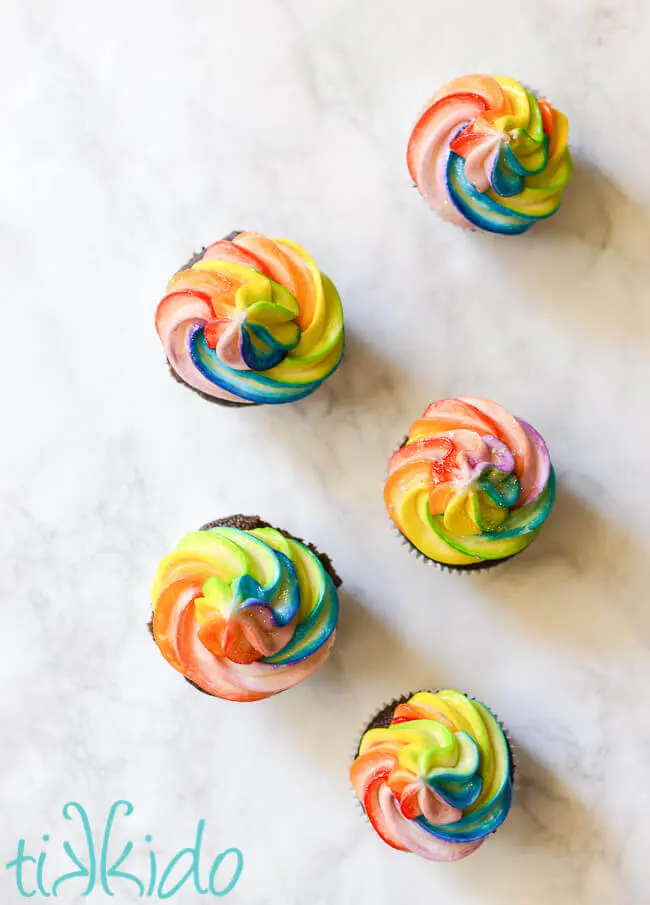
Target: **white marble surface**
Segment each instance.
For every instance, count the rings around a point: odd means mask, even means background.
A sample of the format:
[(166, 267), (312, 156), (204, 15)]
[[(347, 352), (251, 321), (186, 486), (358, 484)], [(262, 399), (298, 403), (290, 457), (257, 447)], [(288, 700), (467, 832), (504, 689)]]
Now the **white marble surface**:
[[(642, 905), (650, 883), (648, 682), (650, 678), (648, 447), (650, 203), (647, 55), (650, 7), (639, 0), (394, 2), (390, 0), (172, 0), (116, 2), (2, 0), (0, 254), (3, 278), (2, 443), (0, 854), (8, 862), (21, 836), (37, 849), (43, 831), (61, 837), (61, 806), (72, 798), (84, 804), (97, 825), (115, 798), (132, 799), (134, 838), (150, 831), (161, 857), (190, 842), (198, 818), (208, 819), (208, 851), (238, 845), (246, 856), (243, 878), (228, 900), (246, 905), (449, 902), (459, 905)], [(345, 581), (338, 646), (328, 665), (305, 685), (260, 705), (226, 705), (194, 692), (161, 660), (146, 631), (149, 585), (156, 563), (187, 530), (231, 511), (255, 512), (313, 540), (330, 553)], [(346, 363), (321, 391), (294, 406), (238, 411), (215, 409), (168, 378), (152, 315), (168, 276), (196, 247), (234, 228), (253, 228), (299, 240), (337, 282), (344, 300), (349, 335)], [(529, 554), (492, 574), (464, 578), (443, 574), (412, 559), (388, 527), (381, 494), (385, 460), (409, 423), (432, 398), (467, 393), (494, 397), (537, 426), (549, 442), (561, 481), (557, 508)], [(366, 829), (347, 784), (352, 744), (366, 716), (393, 694), (430, 684), (464, 688), (489, 702), (510, 728), (518, 749), (520, 787), (510, 820), (478, 854), (458, 865), (433, 865), (392, 852)], [(562, 213), (521, 240), (500, 240), (452, 229), (430, 214), (409, 182), (403, 159), (409, 126), (425, 99), (450, 76), (476, 70), (509, 73), (544, 91), (570, 118), (578, 168)], [(5, 869), (0, 871), (1, 901), (20, 901)], [(77, 903), (83, 884), (67, 885), (58, 900)], [(136, 901), (125, 885), (114, 902)]]

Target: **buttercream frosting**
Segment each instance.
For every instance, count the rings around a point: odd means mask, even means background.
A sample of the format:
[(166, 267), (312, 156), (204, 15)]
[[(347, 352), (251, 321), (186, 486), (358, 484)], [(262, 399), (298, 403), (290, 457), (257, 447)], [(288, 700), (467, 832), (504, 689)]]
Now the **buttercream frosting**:
[(299, 541), (269, 526), (243, 530), (223, 524), (188, 534), (160, 564), (155, 575), (152, 593), (153, 616), (151, 626), (154, 640), (167, 662), (203, 691), (220, 698), (241, 702), (260, 700), (290, 688), (315, 672), (327, 657), (333, 645), (338, 615), (338, 598), (334, 581), (315, 552)]
[(337, 368), (343, 354), (344, 332), (341, 301), (333, 282), (320, 271), (305, 249), (286, 239), (270, 239), (258, 233), (245, 231), (213, 244), (171, 279), (156, 314), (156, 327), (171, 368), (181, 381), (212, 399), (239, 404), (292, 402), (310, 394)]
[(368, 729), (364, 734), (350, 772), (352, 785), (374, 829), (389, 846), (434, 861), (456, 861), (472, 853), (503, 823), (510, 809), (512, 797), (512, 770), (509, 746), (497, 719), (485, 705), (455, 690), (420, 692), (394, 707), (387, 726)]
[(539, 220), (555, 213), (560, 206), (564, 188), (572, 173), (572, 159), (567, 144), (569, 128), (567, 118), (545, 99), (537, 97), (520, 83), (510, 78), (481, 75), (468, 75), (452, 80), (433, 97), (415, 125), (408, 145), (407, 160), (411, 177), (430, 206), (446, 219), (457, 225), (505, 235), (523, 233)]
[(406, 442), (390, 458), (384, 496), (389, 515), (400, 532), (427, 558), (451, 566), (466, 566), (510, 557), (526, 548), (537, 535), (552, 507), (555, 497), (555, 476), (545, 442), (533, 427), (494, 402), (476, 397), (439, 400), (428, 406), (422, 417), (411, 425)]

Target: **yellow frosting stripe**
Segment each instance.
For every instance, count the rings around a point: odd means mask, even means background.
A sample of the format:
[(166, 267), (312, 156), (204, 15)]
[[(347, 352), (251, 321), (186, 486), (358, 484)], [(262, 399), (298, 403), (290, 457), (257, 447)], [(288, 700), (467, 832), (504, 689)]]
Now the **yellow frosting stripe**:
[(489, 737), (482, 719), (474, 706), (474, 702), (464, 695), (457, 691), (448, 689), (436, 692), (433, 696), (437, 704), (445, 704), (453, 715), (453, 721), (459, 731), (463, 731), (473, 737), (479, 748), (480, 752), (489, 758)]
[(322, 284), (321, 273), (311, 256), (300, 246), (296, 243), (286, 239), (275, 239), (276, 244), (287, 253), (294, 264), (302, 270), (307, 282), (312, 286), (314, 308), (310, 323), (303, 329), (300, 341), (293, 353), (295, 357), (306, 357), (319, 342), (324, 331), (327, 314), (327, 302)]
[(198, 531), (187, 535), (178, 545), (175, 551), (163, 558), (156, 572), (152, 592), (152, 599), (156, 600), (166, 585), (181, 578), (207, 576), (214, 573), (227, 583), (248, 571), (249, 563), (246, 553), (224, 537), (216, 538), (207, 531)]
[(529, 94), (521, 84), (513, 79), (506, 77), (495, 77), (495, 81), (500, 85), (504, 94), (510, 102), (511, 109), (509, 113), (495, 119), (494, 124), (499, 130), (505, 132), (526, 127), (530, 118), (530, 107)]
[(216, 273), (226, 278), (230, 283), (234, 292), (235, 305), (239, 310), (251, 312), (259, 306), (273, 306), (267, 309), (267, 323), (291, 317), (296, 318), (300, 309), (294, 296), (283, 287), (254, 269), (236, 263), (210, 259), (197, 262), (192, 269)]
[(479, 808), (500, 790), (508, 767), (509, 756), (502, 732), (495, 718), (485, 706), (479, 702), (468, 698), (457, 691), (447, 690), (438, 692), (433, 696), (438, 704), (443, 700), (454, 713), (455, 721), (460, 730), (468, 733), (474, 740), (479, 748), (481, 772), (484, 784), (482, 792), (478, 800), (469, 810), (470, 812)]
[(197, 622), (200, 626), (213, 619), (216, 614), (225, 615), (230, 611), (233, 603), (233, 593), (231, 585), (215, 575), (210, 575), (203, 585), (203, 596), (195, 598), (195, 615)]
[(535, 175), (526, 175), (523, 190), (513, 197), (502, 196), (492, 189), (488, 190), (488, 195), (493, 201), (514, 212), (533, 217), (544, 217), (555, 211), (561, 203), (563, 189), (571, 174), (572, 162), (566, 146), (568, 139), (568, 119), (557, 110), (552, 110), (554, 131), (548, 152), (548, 159), (544, 167), (545, 147), (530, 134), (542, 134), (540, 113), (537, 101), (521, 84), (509, 78), (497, 77), (497, 81), (510, 101), (512, 112), (495, 120), (495, 126), (511, 136), (511, 146), (514, 153), (522, 159), (529, 170), (543, 169)]
[(463, 535), (472, 535), (479, 534), (481, 530), (478, 523), (476, 492), (472, 490), (458, 492), (452, 496), (447, 505), (443, 517), (445, 527), (452, 533)]
[(549, 150), (549, 158), (545, 169), (542, 173), (527, 177), (527, 183), (530, 188), (555, 188), (562, 190), (571, 177), (573, 166), (572, 156), (567, 146), (569, 131), (568, 119), (559, 111), (553, 110), (553, 126), (554, 130), (553, 137)]
[(249, 533), (259, 538), (275, 550), (282, 553), (292, 561), (292, 549), (289, 539), (285, 537), (282, 533), (271, 527), (261, 527), (263, 528), (250, 529)]
[(562, 200), (562, 190), (545, 186), (537, 188), (526, 186), (519, 195), (508, 198), (498, 195), (493, 189), (489, 189), (487, 194), (491, 199), (512, 211), (530, 216), (544, 217), (556, 210)]
[(428, 499), (428, 491), (424, 489), (418, 489), (405, 494), (400, 511), (400, 519), (403, 532), (414, 546), (430, 559), (449, 564), (468, 564), (475, 561), (473, 557), (464, 554), (452, 548), (441, 539), (439, 535), (431, 531), (427, 517)]
[(342, 354), (344, 339), (342, 323), (342, 309), (339, 295), (333, 284), (326, 276), (322, 275), (323, 296), (326, 301), (325, 332), (305, 356), (297, 356), (300, 345), (293, 349), (281, 363), (266, 372), (266, 376), (281, 381), (296, 382), (317, 380), (329, 373), (336, 365)]
[(323, 585), (320, 579), (320, 571), (318, 560), (312, 555), (308, 554), (303, 546), (291, 540), (292, 558), (301, 592), (299, 615), (300, 620), (306, 620), (308, 615), (312, 612), (318, 600), (319, 596), (317, 589)]
[(444, 715), (455, 728), (457, 728), (454, 708), (443, 699), (438, 693), (426, 692), (418, 692), (409, 699), (409, 704), (415, 709), (425, 714), (431, 719), (437, 719), (440, 713)]
[(475, 805), (475, 809), (479, 807), (494, 796), (501, 789), (510, 767), (510, 757), (507, 745), (503, 733), (494, 716), (482, 703), (475, 701), (474, 705), (481, 715), (489, 737), (489, 749), (491, 753), (489, 771), (484, 771), (484, 786), (481, 796)]
[(212, 572), (205, 562), (199, 559), (179, 559), (175, 554), (171, 554), (162, 560), (157, 571), (152, 588), (152, 601), (156, 601), (160, 596), (164, 588), (173, 583), (183, 580), (188, 580), (196, 583), (199, 588)]

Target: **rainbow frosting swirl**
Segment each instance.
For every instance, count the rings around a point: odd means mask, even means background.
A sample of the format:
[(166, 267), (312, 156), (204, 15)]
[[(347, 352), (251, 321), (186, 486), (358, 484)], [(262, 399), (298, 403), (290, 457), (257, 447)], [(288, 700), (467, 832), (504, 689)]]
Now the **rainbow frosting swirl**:
[(430, 560), (456, 567), (465, 567), (511, 557), (526, 548), (537, 535), (554, 502), (556, 482), (548, 451), (543, 439), (526, 421), (516, 418), (496, 403), (475, 396), (437, 401), (428, 406), (422, 417), (412, 424), (405, 444), (391, 456), (384, 492), (386, 506), (393, 522), (406, 539)]
[(302, 543), (269, 526), (246, 530), (220, 525), (188, 534), (160, 564), (156, 573), (152, 594), (153, 617), (151, 627), (154, 640), (167, 661), (200, 689), (218, 698), (243, 702), (263, 699), (292, 687), (315, 672), (326, 659), (333, 645), (338, 617), (338, 599), (334, 582), (318, 555)]
[(156, 327), (171, 367), (180, 380), (212, 399), (241, 404), (274, 404), (294, 401), (309, 395), (335, 370), (343, 355), (344, 337), (342, 305), (335, 286), (317, 267), (307, 252), (289, 240), (268, 238), (255, 232), (243, 232), (209, 246), (197, 261), (171, 278), (156, 314)]
[(420, 692), (394, 707), (389, 724), (383, 728), (370, 728), (364, 734), (350, 772), (352, 785), (374, 829), (385, 842), (394, 848), (413, 853), (432, 861), (456, 861), (472, 853), (502, 824), (510, 809), (512, 797), (512, 771), (509, 747), (498, 721), (486, 706), (453, 689), (435, 692)]
[(510, 78), (469, 75), (455, 79), (434, 96), (415, 126), (408, 145), (407, 162), (412, 179), (429, 205), (448, 221), (460, 226), (506, 235), (522, 234), (539, 220), (555, 213), (560, 205), (564, 188), (572, 173), (572, 159), (567, 144), (569, 128), (567, 118), (544, 99), (537, 98), (520, 83)]

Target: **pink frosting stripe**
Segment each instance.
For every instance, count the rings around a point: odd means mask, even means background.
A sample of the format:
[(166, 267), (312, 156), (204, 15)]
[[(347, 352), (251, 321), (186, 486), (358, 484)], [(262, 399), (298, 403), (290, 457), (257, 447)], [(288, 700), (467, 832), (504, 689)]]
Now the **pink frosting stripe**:
[(486, 132), (484, 138), (474, 146), (467, 156), (465, 162), (465, 174), (468, 180), (481, 192), (487, 192), (491, 185), (490, 180), (499, 152), (502, 141), (502, 134)]
[(500, 438), (505, 442), (515, 457), (515, 470), (521, 485), (521, 493), (515, 507), (524, 506), (538, 497), (548, 481), (550, 473), (550, 458), (545, 444), (541, 436), (531, 426), (512, 415), (503, 407), (491, 401), (475, 397), (460, 397), (462, 401), (473, 406), (486, 415), (496, 423), (501, 434)]
[(199, 370), (195, 368), (191, 358), (190, 349), (190, 340), (197, 322), (192, 322), (182, 324), (169, 335), (165, 347), (169, 361), (173, 368), (184, 381), (192, 387), (208, 395), (229, 401), (248, 403), (248, 400), (239, 397), (217, 386), (203, 376)]
[(250, 370), (241, 353), (242, 343), (242, 325), (245, 319), (245, 315), (242, 312), (239, 316), (233, 315), (230, 321), (226, 322), (223, 330), (216, 346), (216, 351), (217, 355), (225, 365), (237, 370)]
[(172, 646), (178, 664), (173, 664), (178, 669), (182, 663), (182, 672), (193, 682), (206, 692), (221, 698), (234, 701), (253, 701), (267, 697), (290, 688), (312, 675), (327, 658), (335, 641), (335, 633), (313, 654), (303, 660), (283, 666), (259, 662), (240, 664), (213, 655), (202, 643), (199, 637), (200, 627), (195, 615), (193, 600), (201, 591), (201, 585), (193, 585), (180, 591), (174, 602), (164, 636)]
[(407, 819), (400, 812), (392, 792), (387, 785), (381, 785), (378, 794), (378, 804), (381, 810), (385, 825), (394, 839), (399, 842), (400, 846), (425, 859), (440, 862), (451, 862), (459, 860), (474, 852), (485, 840), (469, 843), (448, 843), (433, 836), (413, 821)]
[(182, 380), (195, 389), (207, 395), (241, 403), (246, 401), (216, 386), (204, 376), (193, 364), (190, 352), (190, 339), (196, 327), (204, 327), (207, 322), (215, 317), (208, 295), (198, 292), (180, 291), (170, 293), (160, 302), (156, 315), (156, 327), (170, 365)]
[(198, 636), (198, 625), (192, 615), (192, 624), (190, 634), (190, 644), (184, 658), (187, 664), (186, 675), (200, 687), (217, 697), (237, 701), (262, 699), (290, 688), (312, 675), (327, 658), (335, 639), (335, 632), (330, 638), (328, 644), (323, 645), (314, 655), (304, 660), (285, 666), (279, 666), (258, 662), (247, 664), (239, 664), (216, 657), (205, 648)]
[(409, 152), (409, 169), (425, 200), (435, 209), (457, 225), (466, 227), (470, 225), (466, 218), (451, 204), (446, 187), (446, 169), (450, 142), (461, 129), (471, 123), (486, 107), (480, 98), (469, 95), (452, 99), (442, 99), (426, 111), (415, 129)]
[(518, 419), (520, 423), (530, 438), (535, 465), (533, 471), (535, 477), (530, 487), (519, 502), (520, 506), (533, 502), (543, 491), (549, 479), (551, 466), (550, 457), (546, 443), (538, 432), (527, 422), (522, 419)]

